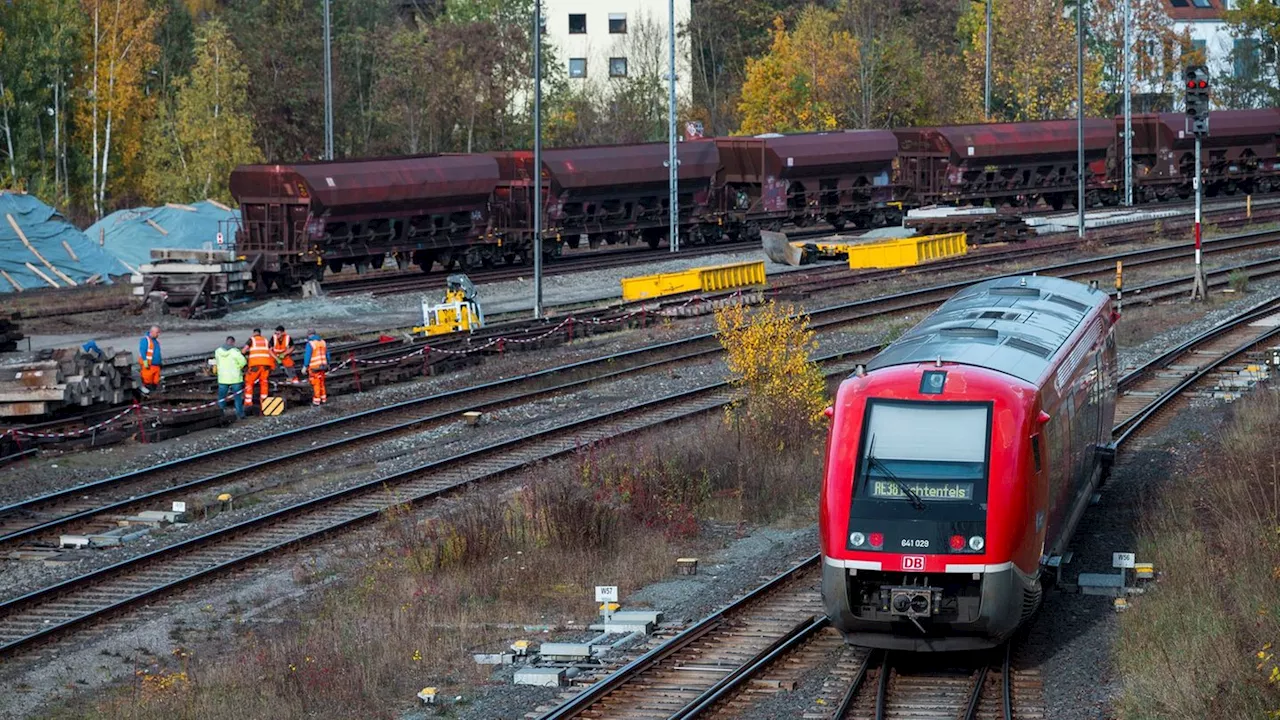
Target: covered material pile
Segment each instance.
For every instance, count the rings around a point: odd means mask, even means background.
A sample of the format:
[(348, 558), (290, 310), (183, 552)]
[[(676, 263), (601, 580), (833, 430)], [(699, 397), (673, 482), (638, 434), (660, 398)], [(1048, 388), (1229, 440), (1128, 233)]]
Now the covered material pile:
[(59, 288), (110, 281), (109, 276), (126, 274), (127, 270), (114, 258), (103, 251), (53, 209), (32, 196), (8, 191), (0, 191), (0, 293), (47, 288)]
[(123, 402), (135, 385), (132, 373), (132, 354), (124, 351), (117, 353), (110, 348), (100, 349), (92, 342), (81, 348), (65, 348), (42, 351), (33, 361), (0, 365), (0, 417), (38, 416), (48, 414), (67, 406), (88, 407), (97, 404), (118, 404)]
[(138, 272), (141, 266), (151, 261), (152, 248), (205, 249), (222, 249), (217, 243), (217, 233), (222, 232), (227, 243), (231, 243), (237, 214), (228, 207), (209, 199), (191, 205), (169, 204), (159, 207), (142, 207), (117, 211), (105, 217), (84, 231), (91, 242), (98, 243), (110, 254), (129, 266), (131, 271)]

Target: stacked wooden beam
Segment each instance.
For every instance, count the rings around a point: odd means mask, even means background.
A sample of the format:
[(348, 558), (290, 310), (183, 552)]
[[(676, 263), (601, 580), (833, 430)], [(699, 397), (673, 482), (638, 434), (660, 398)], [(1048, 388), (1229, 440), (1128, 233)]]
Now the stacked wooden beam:
[(252, 277), (244, 262), (237, 260), (233, 252), (225, 250), (178, 249), (152, 249), (150, 263), (140, 266), (137, 273), (132, 275), (133, 295), (149, 300), (161, 300), (171, 306), (182, 306), (192, 310), (225, 307), (232, 301), (244, 295), (247, 281)]
[(1024, 241), (1035, 235), (1034, 230), (1024, 222), (1020, 216), (1003, 214), (984, 214), (980, 215), (954, 215), (938, 217), (917, 217), (907, 218), (904, 224), (908, 227), (916, 229), (919, 235), (931, 235), (964, 232), (967, 236), (967, 241), (969, 245)]
[(18, 323), (12, 319), (0, 318), (0, 352), (10, 352), (16, 350), (18, 341), (24, 338), (23, 334), (20, 330)]
[(134, 386), (131, 353), (107, 350), (88, 350), (70, 348), (43, 351), (32, 361), (0, 365), (0, 417), (31, 416), (45, 415), (65, 407), (87, 407), (98, 404), (118, 404), (124, 401)]

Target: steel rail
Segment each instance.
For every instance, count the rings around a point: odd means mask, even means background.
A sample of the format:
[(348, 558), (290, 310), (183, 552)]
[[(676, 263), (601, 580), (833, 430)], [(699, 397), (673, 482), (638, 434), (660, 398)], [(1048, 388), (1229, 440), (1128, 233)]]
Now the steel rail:
[(541, 716), (538, 720), (565, 720), (579, 716), (589, 707), (622, 686), (631, 679), (654, 667), (723, 624), (731, 617), (762, 597), (780, 588), (799, 574), (818, 566), (821, 555), (815, 554), (763, 584), (727, 606), (703, 618), (669, 640), (638, 657), (564, 703)]
[(1002, 670), (1002, 696), (1003, 714), (1004, 720), (1012, 720), (1013, 710), (1012, 687), (1012, 642), (1005, 642), (1005, 655)]
[[(406, 409), (463, 398), (479, 392), (511, 387), (563, 373), (612, 363), (650, 353), (659, 353), (715, 341), (716, 333), (706, 333), (653, 346), (571, 363), (515, 377), (401, 402), (248, 441), (232, 448), (219, 448), (165, 462), (155, 466), (62, 489), (0, 507), (0, 518), (33, 512), (52, 503), (113, 487), (144, 481), (147, 477), (234, 454), (238, 456), (255, 449), (306, 436), (310, 442), (314, 433), (388, 416)], [(883, 311), (884, 306), (907, 300), (912, 302), (892, 308), (899, 311), (929, 306), (937, 302), (933, 295), (948, 294), (978, 281), (1028, 274), (1024, 272), (995, 275), (972, 281), (959, 281), (820, 308), (809, 313), (814, 329), (822, 329), (870, 317)], [(1122, 258), (1129, 259), (1131, 267), (1137, 264), (1133, 259), (1155, 254), (1151, 262), (1168, 262), (1168, 248), (1153, 248), (1047, 266), (1029, 271), (1047, 274), (1062, 272), (1069, 277), (1101, 271), (1097, 266)], [(171, 487), (135, 496), (132, 501), (154, 500), (162, 495), (225, 480), (233, 473), (241, 473), (299, 457), (300, 452), (292, 452), (191, 480)], [(63, 518), (57, 518), (0, 537), (0, 544), (21, 540), (61, 527)], [(344, 441), (366, 440), (390, 432), (402, 431), (413, 425), (441, 419), (440, 414), (406, 422), (379, 433), (364, 433)], [(114, 503), (62, 517), (81, 521), (97, 513), (117, 510), (125, 505)], [(1183, 281), (1177, 279), (1129, 289), (1131, 293), (1139, 294), (1146, 290), (1176, 285)], [(1204, 243), (1210, 251), (1237, 238), (1230, 237)], [(705, 352), (661, 361), (671, 362), (709, 355), (719, 349), (709, 349)], [(334, 448), (334, 442), (310, 448), (314, 451)], [(637, 369), (650, 369), (660, 361)], [(563, 390), (571, 385), (566, 384), (553, 388)], [(522, 398), (510, 398), (505, 402), (513, 402)]]
[(984, 663), (981, 668), (977, 671), (973, 689), (963, 715), (964, 720), (977, 720), (978, 711), (989, 669), (989, 663)]
[(876, 720), (886, 720), (887, 708), (889, 678), (892, 672), (891, 654), (887, 651), (882, 654), (880, 672), (878, 679), (875, 710), (875, 716)]
[(697, 716), (737, 690), (760, 671), (774, 663), (778, 658), (800, 646), (829, 625), (829, 618), (824, 617), (813, 617), (798, 624), (787, 634), (772, 643), (689, 703), (683, 708), (671, 714), (668, 720), (683, 720)]
[(848, 714), (859, 691), (863, 685), (871, 665), (876, 658), (876, 652), (872, 651), (867, 654), (849, 686), (846, 690), (836, 708), (834, 716), (834, 720), (843, 720)]

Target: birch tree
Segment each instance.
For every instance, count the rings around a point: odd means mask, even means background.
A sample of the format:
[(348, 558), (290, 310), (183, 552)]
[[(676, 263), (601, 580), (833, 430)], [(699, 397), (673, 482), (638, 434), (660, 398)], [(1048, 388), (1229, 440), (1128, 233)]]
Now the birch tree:
[(99, 219), (104, 213), (112, 167), (123, 175), (140, 175), (139, 159), (145, 122), (150, 111), (151, 99), (144, 94), (144, 71), (157, 58), (158, 50), (153, 38), (162, 16), (143, 0), (82, 0), (84, 10), (89, 16), (89, 32), (85, 44), (90, 62), (88, 78), (82, 78), (82, 92), (88, 92), (87, 101), (80, 104), (78, 123), (90, 146), (91, 166), (91, 205), (94, 217)]
[(208, 198), (229, 201), (228, 178), (237, 165), (262, 161), (261, 152), (253, 143), (251, 118), (248, 111), (247, 88), (250, 79), (239, 52), (222, 21), (214, 19), (203, 23), (197, 32), (195, 65), (190, 75), (177, 81), (176, 94), (177, 106), (172, 128), (167, 132), (151, 134), (155, 151), (147, 153), (147, 166), (144, 185), (149, 196), (156, 202), (170, 201), (191, 202)]

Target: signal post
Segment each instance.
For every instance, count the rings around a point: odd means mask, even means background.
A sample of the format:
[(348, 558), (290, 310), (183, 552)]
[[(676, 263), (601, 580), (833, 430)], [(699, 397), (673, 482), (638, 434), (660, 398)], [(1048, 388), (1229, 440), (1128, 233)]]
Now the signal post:
[(1202, 65), (1191, 65), (1186, 68), (1184, 74), (1185, 86), (1185, 109), (1189, 128), (1195, 137), (1195, 151), (1193, 187), (1195, 195), (1194, 242), (1195, 271), (1191, 299), (1205, 299), (1207, 295), (1207, 287), (1202, 262), (1202, 211), (1201, 140), (1209, 135), (1209, 89), (1207, 68)]

